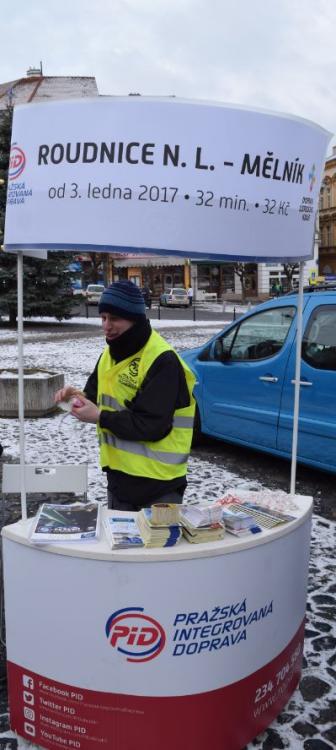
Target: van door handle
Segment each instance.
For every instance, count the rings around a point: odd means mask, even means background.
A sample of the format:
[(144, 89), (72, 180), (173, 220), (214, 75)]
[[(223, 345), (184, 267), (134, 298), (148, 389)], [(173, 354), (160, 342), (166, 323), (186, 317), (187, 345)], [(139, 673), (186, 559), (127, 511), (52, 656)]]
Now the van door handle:
[(276, 383), (278, 382), (278, 378), (273, 376), (260, 376), (259, 379), (260, 380), (265, 382)]
[[(300, 386), (312, 386), (313, 384), (312, 382), (305, 380), (300, 380), (299, 383)], [(294, 378), (292, 381), (291, 379), (291, 384), (295, 385), (296, 384), (296, 380)]]

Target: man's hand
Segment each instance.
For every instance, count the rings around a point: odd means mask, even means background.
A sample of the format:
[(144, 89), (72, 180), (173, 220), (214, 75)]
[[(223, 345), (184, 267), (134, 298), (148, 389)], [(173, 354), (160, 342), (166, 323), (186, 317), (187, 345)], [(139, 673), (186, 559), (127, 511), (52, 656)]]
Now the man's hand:
[(61, 389), (56, 392), (54, 396), (54, 400), (57, 404), (62, 401), (69, 401), (73, 397), (77, 396), (81, 398), (85, 398), (84, 394), (78, 389), (72, 386), (68, 385)]
[(80, 395), (78, 398), (75, 398), (72, 405), (71, 414), (79, 420), (83, 422), (92, 423), (96, 424), (99, 420), (100, 414), (100, 410), (94, 403)]

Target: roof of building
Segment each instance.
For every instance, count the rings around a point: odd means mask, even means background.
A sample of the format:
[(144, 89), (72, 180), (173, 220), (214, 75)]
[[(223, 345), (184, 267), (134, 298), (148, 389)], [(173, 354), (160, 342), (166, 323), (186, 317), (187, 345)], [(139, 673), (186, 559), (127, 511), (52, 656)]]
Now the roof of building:
[(0, 110), (5, 108), (9, 105), (23, 104), (33, 102), (40, 102), (58, 99), (68, 99), (78, 97), (93, 97), (99, 95), (95, 77), (77, 76), (54, 76), (31, 75), (15, 80), (0, 84)]

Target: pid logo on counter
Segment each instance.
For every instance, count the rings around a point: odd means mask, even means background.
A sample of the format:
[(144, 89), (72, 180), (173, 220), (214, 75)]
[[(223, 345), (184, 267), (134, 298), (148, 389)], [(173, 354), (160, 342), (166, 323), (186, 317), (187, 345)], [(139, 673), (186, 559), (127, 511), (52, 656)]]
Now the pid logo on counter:
[(126, 657), (126, 660), (130, 662), (144, 662), (149, 661), (158, 656), (164, 648), (166, 640), (165, 632), (161, 625), (154, 619), (143, 613), (143, 608), (139, 607), (131, 607), (118, 610), (109, 617), (106, 623), (105, 632), (111, 646)]

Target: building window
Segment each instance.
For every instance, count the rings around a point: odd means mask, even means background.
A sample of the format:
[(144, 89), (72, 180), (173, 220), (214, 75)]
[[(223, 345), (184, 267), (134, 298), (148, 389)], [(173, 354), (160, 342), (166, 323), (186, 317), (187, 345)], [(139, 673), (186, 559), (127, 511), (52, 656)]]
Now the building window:
[(322, 239), (321, 245), (324, 247), (328, 246), (328, 225), (327, 227), (326, 225), (322, 227), (321, 232), (321, 241)]
[(320, 193), (319, 202), (319, 210), (323, 210), (324, 205), (324, 189), (322, 188)]
[(198, 289), (203, 290), (209, 291), (210, 289), (210, 266), (200, 265), (198, 267)]

